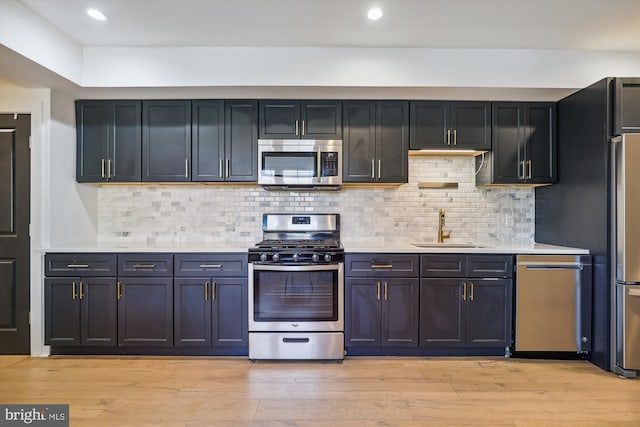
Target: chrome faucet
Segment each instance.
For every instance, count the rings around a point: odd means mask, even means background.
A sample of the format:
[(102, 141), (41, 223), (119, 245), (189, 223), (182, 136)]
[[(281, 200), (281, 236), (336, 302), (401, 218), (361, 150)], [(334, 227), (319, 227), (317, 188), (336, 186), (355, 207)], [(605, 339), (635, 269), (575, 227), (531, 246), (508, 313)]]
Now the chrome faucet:
[(437, 242), (439, 243), (443, 243), (445, 238), (446, 239), (450, 238), (451, 231), (444, 233), (445, 219), (445, 211), (442, 209), (440, 209), (439, 214), (438, 229), (438, 233)]

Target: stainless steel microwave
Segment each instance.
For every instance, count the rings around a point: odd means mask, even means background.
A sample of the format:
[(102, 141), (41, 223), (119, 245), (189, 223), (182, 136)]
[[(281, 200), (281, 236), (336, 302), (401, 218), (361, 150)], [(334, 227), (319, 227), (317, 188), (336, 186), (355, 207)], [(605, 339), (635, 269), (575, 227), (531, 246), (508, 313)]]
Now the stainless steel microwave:
[(284, 140), (260, 139), (258, 143), (258, 184), (268, 189), (285, 189), (334, 190), (340, 189), (342, 182), (342, 140)]

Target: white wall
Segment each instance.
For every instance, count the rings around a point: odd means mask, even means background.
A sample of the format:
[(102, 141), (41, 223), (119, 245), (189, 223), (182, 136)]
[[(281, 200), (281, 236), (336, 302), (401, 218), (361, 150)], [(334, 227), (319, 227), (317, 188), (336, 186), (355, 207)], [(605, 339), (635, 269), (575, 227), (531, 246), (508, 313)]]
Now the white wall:
[(612, 52), (506, 49), (334, 48), (227, 48), (223, 47), (171, 48), (126, 48), (84, 47), (81, 85), (87, 87), (135, 87), (252, 86), (437, 87), (550, 88), (582, 88), (606, 76), (627, 76), (640, 75), (640, 56), (635, 52)]
[(41, 197), (46, 191), (49, 174), (49, 168), (47, 163), (50, 133), (50, 89), (27, 89), (0, 83), (0, 113), (23, 113), (31, 115), (31, 135), (32, 139), (31, 160), (31, 241), (30, 248), (31, 267), (30, 276), (31, 336), (31, 354), (35, 356), (48, 355), (48, 348), (43, 345), (44, 339), (44, 315), (43, 292), (42, 249), (48, 244), (45, 230), (48, 228), (48, 203), (46, 197)]
[(98, 206), (97, 201), (97, 187), (89, 185), (81, 185), (76, 182), (76, 141), (74, 100), (68, 95), (57, 91), (51, 91), (51, 125), (50, 158), (51, 171), (48, 181), (48, 194), (50, 199), (49, 222), (49, 242), (51, 246), (71, 246), (96, 239)]

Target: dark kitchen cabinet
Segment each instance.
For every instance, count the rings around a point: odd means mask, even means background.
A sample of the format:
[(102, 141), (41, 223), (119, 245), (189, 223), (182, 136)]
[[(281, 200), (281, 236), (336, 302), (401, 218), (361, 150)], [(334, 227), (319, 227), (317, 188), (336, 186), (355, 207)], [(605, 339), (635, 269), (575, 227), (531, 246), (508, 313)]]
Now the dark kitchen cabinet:
[(118, 259), (118, 276), (117, 289), (118, 311), (118, 342), (119, 346), (138, 347), (172, 347), (173, 340), (173, 254), (119, 254)]
[(410, 149), (460, 149), (491, 150), (491, 103), (487, 102), (473, 101), (446, 102), (438, 101), (411, 101), (410, 106)]
[(420, 301), (420, 347), (431, 348), (477, 348), (508, 347), (511, 341), (512, 303), (512, 282), (513, 258), (509, 255), (479, 255), (440, 254), (436, 255), (422, 255), (421, 260)]
[(193, 101), (192, 176), (192, 181), (211, 182), (251, 182), (257, 180), (257, 101), (249, 100), (200, 100)]
[(309, 101), (289, 100), (260, 100), (259, 105), (259, 137), (263, 139), (342, 139), (342, 107), (340, 101), (326, 100)]
[(248, 343), (248, 335), (247, 254), (175, 254), (174, 303), (175, 347), (246, 347)]
[(409, 103), (405, 101), (344, 101), (343, 178), (344, 182), (373, 183), (408, 183)]
[(640, 78), (615, 78), (614, 106), (614, 134), (619, 135), (626, 133), (636, 133), (640, 132)]
[(52, 346), (115, 346), (117, 342), (117, 323), (115, 254), (45, 254), (45, 343)]
[(141, 126), (142, 120), (141, 101), (82, 100), (76, 102), (76, 137), (77, 141), (76, 158), (76, 181), (81, 182), (137, 182), (141, 180), (141, 155), (142, 133)]
[(531, 103), (501, 102), (493, 103), (492, 124), (492, 152), (485, 154), (486, 158), (477, 157), (476, 162), (480, 170), (476, 179), (477, 185), (504, 184), (530, 184), (534, 185), (549, 184), (557, 182), (556, 162), (556, 103)]
[(45, 344), (55, 346), (81, 345), (86, 346), (115, 346), (117, 342), (117, 330), (116, 281), (115, 277), (57, 277), (45, 279)]
[(142, 181), (159, 182), (172, 182), (191, 181), (191, 100), (152, 100), (142, 102)]
[(395, 254), (346, 254), (345, 259), (345, 338), (347, 347), (369, 347), (373, 348), (408, 347), (418, 347), (419, 302), (419, 285), (417, 277), (419, 259), (417, 255)]

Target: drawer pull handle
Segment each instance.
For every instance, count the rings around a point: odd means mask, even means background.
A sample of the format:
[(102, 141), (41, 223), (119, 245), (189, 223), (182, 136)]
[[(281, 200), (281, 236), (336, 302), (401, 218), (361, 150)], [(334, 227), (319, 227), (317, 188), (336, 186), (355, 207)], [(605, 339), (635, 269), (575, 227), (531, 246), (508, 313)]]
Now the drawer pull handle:
[(308, 338), (288, 338), (286, 337), (281, 340), (285, 343), (306, 343), (310, 342), (310, 339)]
[(156, 264), (135, 264), (134, 263), (133, 268), (155, 268), (156, 266)]
[(87, 264), (67, 264), (67, 268), (89, 268), (89, 265)]
[(371, 264), (371, 268), (374, 269), (380, 269), (393, 268), (393, 265), (391, 264)]
[(222, 268), (222, 265), (220, 264), (200, 264), (199, 268)]

